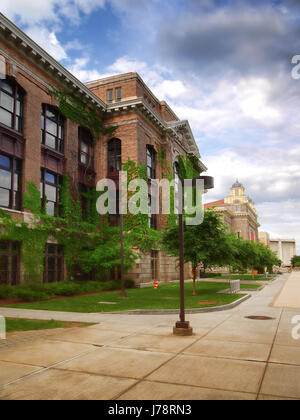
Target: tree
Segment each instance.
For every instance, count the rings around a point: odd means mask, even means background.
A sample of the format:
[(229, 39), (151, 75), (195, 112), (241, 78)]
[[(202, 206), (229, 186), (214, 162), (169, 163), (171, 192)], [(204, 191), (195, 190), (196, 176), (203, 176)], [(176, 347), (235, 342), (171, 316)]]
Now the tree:
[[(193, 295), (197, 294), (195, 289), (196, 269), (201, 262), (206, 270), (208, 267), (228, 265), (233, 263), (232, 256), (234, 251), (233, 248), (232, 235), (227, 232), (227, 227), (221, 219), (219, 214), (214, 211), (208, 210), (204, 214), (204, 218), (202, 224), (196, 225), (184, 225), (184, 261), (192, 263), (193, 281)], [(179, 232), (178, 225), (174, 224), (166, 227), (163, 233), (162, 242), (163, 249), (169, 254), (179, 258)]]
[(253, 270), (256, 269), (260, 271), (264, 271), (267, 266), (270, 272), (275, 264), (280, 266), (281, 262), (273, 251), (268, 247), (263, 244), (248, 240), (244, 240), (241, 238), (236, 238), (235, 241), (234, 268), (239, 270), (245, 272), (249, 269)]
[(268, 270), (270, 272), (274, 271), (273, 270), (273, 266), (276, 265), (281, 265), (281, 261), (273, 251), (267, 246), (261, 243), (255, 243), (255, 245), (257, 250), (258, 258), (258, 263), (256, 267), (260, 272), (264, 272), (265, 268), (266, 266)]
[(291, 263), (293, 267), (297, 267), (300, 266), (300, 256), (295, 255), (291, 260)]

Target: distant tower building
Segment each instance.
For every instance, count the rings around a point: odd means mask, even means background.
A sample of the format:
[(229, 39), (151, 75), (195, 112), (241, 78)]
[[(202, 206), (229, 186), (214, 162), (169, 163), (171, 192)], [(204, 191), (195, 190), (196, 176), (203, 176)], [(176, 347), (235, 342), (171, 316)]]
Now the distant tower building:
[(238, 237), (248, 240), (258, 241), (258, 227), (260, 226), (257, 220), (258, 216), (256, 209), (255, 209), (253, 200), (246, 195), (244, 186), (237, 180), (233, 185), (232, 184), (230, 195), (221, 200), (205, 204), (205, 208), (210, 208), (215, 207), (215, 211), (222, 214), (224, 221), (228, 224), (231, 231), (237, 234)]

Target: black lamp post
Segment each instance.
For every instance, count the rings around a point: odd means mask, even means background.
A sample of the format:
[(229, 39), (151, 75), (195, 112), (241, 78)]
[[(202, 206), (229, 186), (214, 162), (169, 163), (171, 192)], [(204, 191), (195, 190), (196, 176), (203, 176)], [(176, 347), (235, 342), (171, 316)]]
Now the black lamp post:
[[(193, 334), (193, 330), (189, 322), (185, 320), (184, 295), (184, 235), (183, 212), (183, 187), (181, 196), (182, 202), (181, 211), (179, 214), (179, 244), (180, 256), (179, 260), (180, 268), (180, 320), (176, 322), (175, 326), (173, 328), (173, 334), (178, 335), (183, 335), (185, 336)], [(198, 176), (193, 179), (193, 186), (197, 187), (196, 180), (203, 180), (204, 184), (204, 190), (214, 188), (214, 178), (209, 176)]]

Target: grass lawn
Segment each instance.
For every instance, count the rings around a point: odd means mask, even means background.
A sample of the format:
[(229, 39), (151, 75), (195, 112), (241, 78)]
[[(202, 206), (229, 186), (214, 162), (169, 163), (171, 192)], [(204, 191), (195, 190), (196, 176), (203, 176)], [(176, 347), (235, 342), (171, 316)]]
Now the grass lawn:
[(52, 320), (36, 320), (26, 319), (10, 318), (6, 318), (6, 332), (26, 331), (37, 330), (51, 329), (60, 328), (68, 328), (76, 326), (88, 326), (94, 324), (64, 322)]
[[(156, 290), (152, 287), (137, 289), (130, 289), (126, 291), (127, 295), (125, 299), (120, 298), (119, 291), (108, 292), (96, 294), (43, 301), (38, 302), (9, 305), (10, 307), (30, 309), (86, 313), (99, 312), (108, 312), (139, 309), (178, 309), (180, 304), (179, 289), (179, 283), (162, 285)], [(229, 283), (209, 283), (197, 282), (196, 288), (198, 295), (192, 297), (192, 283), (185, 283), (185, 308), (196, 308), (225, 305), (234, 302), (245, 294), (219, 294), (218, 292), (229, 288)], [(254, 290), (260, 286), (253, 285), (241, 285), (241, 288), (246, 289), (250, 288)], [(113, 304), (101, 303), (101, 302), (110, 302)]]

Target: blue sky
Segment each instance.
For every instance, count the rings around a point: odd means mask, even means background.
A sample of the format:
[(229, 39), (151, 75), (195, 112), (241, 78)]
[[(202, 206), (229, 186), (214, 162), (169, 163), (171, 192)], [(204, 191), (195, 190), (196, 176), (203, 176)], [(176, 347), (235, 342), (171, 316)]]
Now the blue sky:
[(300, 254), (300, 228), (299, 224), (300, 202), (300, 121), (299, 117), (300, 97), (300, 80), (295, 80), (291, 77), (292, 57), (300, 53), (300, 0), (163, 0), (51, 0), (36, 2), (29, 0), (1, 0), (0, 10), (83, 82), (110, 75), (132, 71), (137, 71), (159, 99), (165, 99), (181, 119), (189, 119), (204, 162), (209, 168), (208, 174), (215, 176), (216, 188), (207, 194), (206, 202), (226, 197), (232, 184), (238, 177), (256, 203), (262, 230), (268, 230), (273, 237), (293, 237), (297, 239), (298, 254)]

